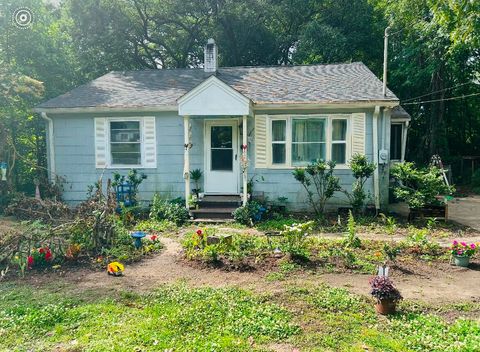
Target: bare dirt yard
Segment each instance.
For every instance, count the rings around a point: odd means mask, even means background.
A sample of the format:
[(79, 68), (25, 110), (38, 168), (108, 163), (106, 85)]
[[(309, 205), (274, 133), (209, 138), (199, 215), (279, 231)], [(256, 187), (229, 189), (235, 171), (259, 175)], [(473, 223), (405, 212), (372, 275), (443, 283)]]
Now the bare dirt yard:
[[(65, 284), (77, 290), (106, 292), (127, 290), (141, 292), (147, 292), (163, 284), (182, 281), (194, 286), (225, 287), (229, 286), (269, 293), (274, 293), (287, 287), (293, 286), (329, 284), (334, 287), (342, 287), (359, 294), (369, 295), (369, 279), (371, 275), (351, 272), (329, 273), (316, 272), (315, 270), (299, 270), (278, 281), (268, 280), (269, 270), (257, 270), (244, 272), (210, 268), (198, 267), (183, 260), (181, 244), (175, 239), (164, 237), (162, 241), (166, 247), (163, 251), (139, 262), (127, 265), (124, 277), (111, 277), (104, 271), (82, 268), (67, 269), (62, 268), (39, 275), (33, 274), (19, 280), (38, 287), (57, 285), (62, 288)], [(434, 304), (455, 303), (461, 301), (480, 302), (480, 263), (477, 259), (468, 269), (456, 267), (447, 263), (424, 264), (416, 262), (404, 263), (392, 268), (391, 275), (405, 298)]]

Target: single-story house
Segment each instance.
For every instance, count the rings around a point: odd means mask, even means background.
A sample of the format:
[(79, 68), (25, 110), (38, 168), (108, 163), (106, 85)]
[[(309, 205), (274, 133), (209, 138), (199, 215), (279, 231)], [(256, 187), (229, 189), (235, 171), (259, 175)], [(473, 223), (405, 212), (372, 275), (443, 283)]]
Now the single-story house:
[[(399, 100), (389, 89), (384, 95), (382, 82), (362, 63), (286, 66), (238, 67), (218, 67), (216, 43), (210, 39), (205, 48), (205, 68), (145, 70), (109, 73), (37, 106), (35, 110), (47, 121), (48, 157), (50, 176), (62, 176), (66, 181), (63, 198), (72, 205), (85, 199), (87, 187), (102, 177), (106, 180), (115, 171), (126, 172), (134, 167), (148, 176), (140, 188), (140, 199), (150, 200), (156, 192), (168, 198), (181, 197), (188, 199), (193, 186), (189, 176), (189, 170), (202, 169), (201, 185), (206, 195), (231, 195), (247, 201), (247, 182), (252, 181), (254, 194), (273, 201), (286, 196), (288, 207), (299, 210), (307, 206), (305, 192), (292, 175), (293, 168), (303, 166), (315, 159), (336, 160), (336, 172), (345, 188), (350, 190), (353, 179), (347, 163), (354, 153), (365, 154), (379, 166), (367, 186), (373, 203), (378, 209), (388, 203), (389, 166), (392, 161), (404, 159), (407, 127), (410, 117), (399, 105)], [(340, 193), (331, 202), (331, 206), (343, 205), (346, 199)]]

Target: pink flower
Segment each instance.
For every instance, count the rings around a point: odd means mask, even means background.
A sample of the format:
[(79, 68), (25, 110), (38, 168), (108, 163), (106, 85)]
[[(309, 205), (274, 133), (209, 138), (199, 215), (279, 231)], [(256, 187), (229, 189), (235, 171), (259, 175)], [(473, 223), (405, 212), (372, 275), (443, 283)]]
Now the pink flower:
[(464, 242), (461, 242), (461, 245), (465, 247), (468, 245)]
[(473, 243), (470, 245), (471, 249), (475, 249), (476, 247), (474, 243)]
[(463, 250), (458, 250), (457, 253), (458, 255), (462, 255), (463, 254)]
[(454, 240), (453, 242), (453, 246), (454, 246), (458, 245), (458, 241)]

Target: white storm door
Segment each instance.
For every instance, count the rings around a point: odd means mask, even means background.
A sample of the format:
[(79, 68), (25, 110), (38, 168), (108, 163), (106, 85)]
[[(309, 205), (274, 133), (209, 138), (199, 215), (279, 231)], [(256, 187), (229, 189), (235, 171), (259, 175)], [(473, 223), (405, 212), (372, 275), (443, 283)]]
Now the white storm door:
[(206, 131), (205, 136), (205, 193), (230, 194), (239, 194), (238, 183), (239, 177), (238, 172), (239, 168), (238, 157), (238, 122), (234, 120), (220, 121), (209, 121), (207, 120), (205, 124)]

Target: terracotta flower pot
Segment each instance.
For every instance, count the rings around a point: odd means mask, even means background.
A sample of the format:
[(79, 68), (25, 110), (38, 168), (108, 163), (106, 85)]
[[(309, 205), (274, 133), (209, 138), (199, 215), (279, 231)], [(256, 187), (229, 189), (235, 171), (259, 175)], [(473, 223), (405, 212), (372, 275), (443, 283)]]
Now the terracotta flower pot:
[(395, 313), (396, 307), (396, 302), (388, 299), (384, 300), (377, 300), (377, 302), (375, 305), (376, 310), (379, 314), (386, 315), (392, 314)]

